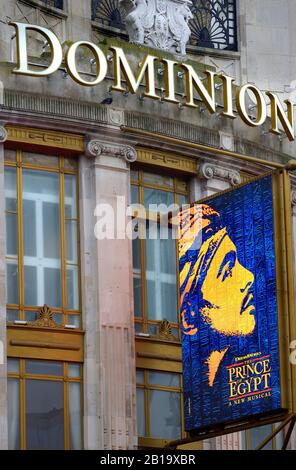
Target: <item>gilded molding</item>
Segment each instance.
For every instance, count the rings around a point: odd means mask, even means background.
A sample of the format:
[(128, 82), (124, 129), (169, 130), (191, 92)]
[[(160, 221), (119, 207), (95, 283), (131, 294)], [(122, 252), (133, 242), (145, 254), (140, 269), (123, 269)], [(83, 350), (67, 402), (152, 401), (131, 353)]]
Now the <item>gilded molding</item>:
[(94, 158), (102, 156), (106, 156), (111, 157), (120, 158), (124, 159), (127, 163), (134, 163), (137, 159), (137, 154), (136, 150), (132, 147), (128, 145), (123, 145), (109, 142), (105, 142), (100, 140), (92, 140), (87, 143), (86, 150), (86, 155), (89, 157)]
[(237, 186), (235, 185), (241, 184), (241, 177), (239, 172), (233, 169), (223, 167), (210, 163), (203, 163), (200, 167), (200, 176), (205, 179), (209, 180), (215, 178), (226, 180), (230, 182), (232, 186)]
[(198, 166), (197, 161), (193, 159), (162, 152), (158, 152), (150, 151), (142, 149), (138, 149), (138, 162), (144, 163), (178, 171), (196, 175), (198, 170)]
[(82, 154), (84, 151), (84, 139), (83, 135), (60, 132), (16, 126), (8, 126), (6, 127), (8, 134), (8, 141), (39, 146), (46, 147), (58, 150), (68, 150), (73, 152)]

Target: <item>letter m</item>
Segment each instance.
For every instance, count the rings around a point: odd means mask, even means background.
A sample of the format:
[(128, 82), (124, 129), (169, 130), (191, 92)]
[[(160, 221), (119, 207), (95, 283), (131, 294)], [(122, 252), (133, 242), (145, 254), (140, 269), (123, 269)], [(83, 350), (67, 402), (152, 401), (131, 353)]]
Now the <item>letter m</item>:
[(114, 84), (112, 87), (113, 90), (122, 92), (126, 92), (126, 87), (122, 86), (123, 79), (126, 80), (128, 89), (132, 94), (136, 93), (140, 86), (145, 75), (146, 92), (143, 95), (155, 99), (160, 99), (160, 97), (156, 95), (155, 86), (155, 62), (158, 58), (148, 54), (141, 64), (136, 78), (122, 49), (117, 47), (110, 47), (114, 54)]

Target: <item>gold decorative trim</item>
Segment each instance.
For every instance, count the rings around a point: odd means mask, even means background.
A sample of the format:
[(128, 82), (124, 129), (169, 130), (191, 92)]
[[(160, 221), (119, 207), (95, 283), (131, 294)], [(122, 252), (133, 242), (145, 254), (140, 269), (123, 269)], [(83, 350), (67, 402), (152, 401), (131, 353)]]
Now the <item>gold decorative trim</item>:
[(53, 313), (50, 308), (47, 305), (43, 305), (38, 312), (38, 319), (28, 324), (31, 326), (42, 328), (63, 328), (55, 322), (53, 318)]
[(11, 346), (22, 347), (30, 347), (37, 348), (65, 350), (72, 351), (78, 351), (80, 350), (80, 346), (75, 344), (55, 343), (45, 342), (34, 341), (20, 340), (11, 340), (10, 343)]
[(56, 150), (65, 150), (82, 154), (85, 148), (84, 136), (77, 134), (65, 133), (61, 132), (15, 126), (5, 126), (6, 130), (8, 133), (8, 142), (20, 143), (32, 146), (45, 147)]
[(172, 341), (178, 341), (178, 338), (174, 335), (172, 333), (172, 327), (169, 321), (167, 320), (162, 320), (159, 326), (159, 331), (158, 333), (155, 337), (158, 339)]
[(194, 159), (185, 157), (177, 155), (173, 155), (166, 152), (160, 152), (142, 149), (143, 148), (137, 148), (137, 156), (138, 154), (137, 162), (143, 163), (177, 171), (189, 174), (194, 174), (195, 176), (198, 172), (198, 162)]

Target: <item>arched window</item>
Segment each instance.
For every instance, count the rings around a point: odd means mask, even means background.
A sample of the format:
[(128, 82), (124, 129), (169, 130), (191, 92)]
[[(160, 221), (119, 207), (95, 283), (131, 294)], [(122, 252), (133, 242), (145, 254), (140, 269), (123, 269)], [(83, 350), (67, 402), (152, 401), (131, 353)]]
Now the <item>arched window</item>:
[(120, 9), (118, 0), (92, 0), (92, 20), (93, 20), (104, 26), (115, 28), (122, 30), (126, 29), (125, 27)]

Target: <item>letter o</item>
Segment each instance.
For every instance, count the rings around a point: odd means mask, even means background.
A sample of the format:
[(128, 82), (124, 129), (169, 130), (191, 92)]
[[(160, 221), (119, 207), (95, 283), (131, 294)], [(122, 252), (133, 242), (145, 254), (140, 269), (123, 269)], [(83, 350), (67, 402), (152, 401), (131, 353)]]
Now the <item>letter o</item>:
[[(250, 84), (247, 84), (241, 87), (236, 98), (237, 109), (240, 116), (245, 123), (250, 126), (255, 127), (261, 126), (265, 121), (267, 117), (267, 106), (264, 97), (263, 93), (255, 86)], [(245, 95), (249, 89), (255, 96), (257, 104), (258, 114), (256, 122), (250, 119), (248, 112), (246, 108), (246, 102)]]
[[(66, 65), (69, 73), (73, 80), (80, 84), (84, 86), (95, 86), (102, 82), (106, 76), (108, 68), (106, 57), (100, 48), (94, 44), (90, 42), (86, 41), (80, 41), (71, 45), (67, 52), (66, 57)], [(97, 61), (97, 75), (95, 80), (90, 82), (83, 79), (77, 70), (76, 63), (76, 55), (77, 49), (82, 46), (84, 46), (90, 49), (93, 53)]]

